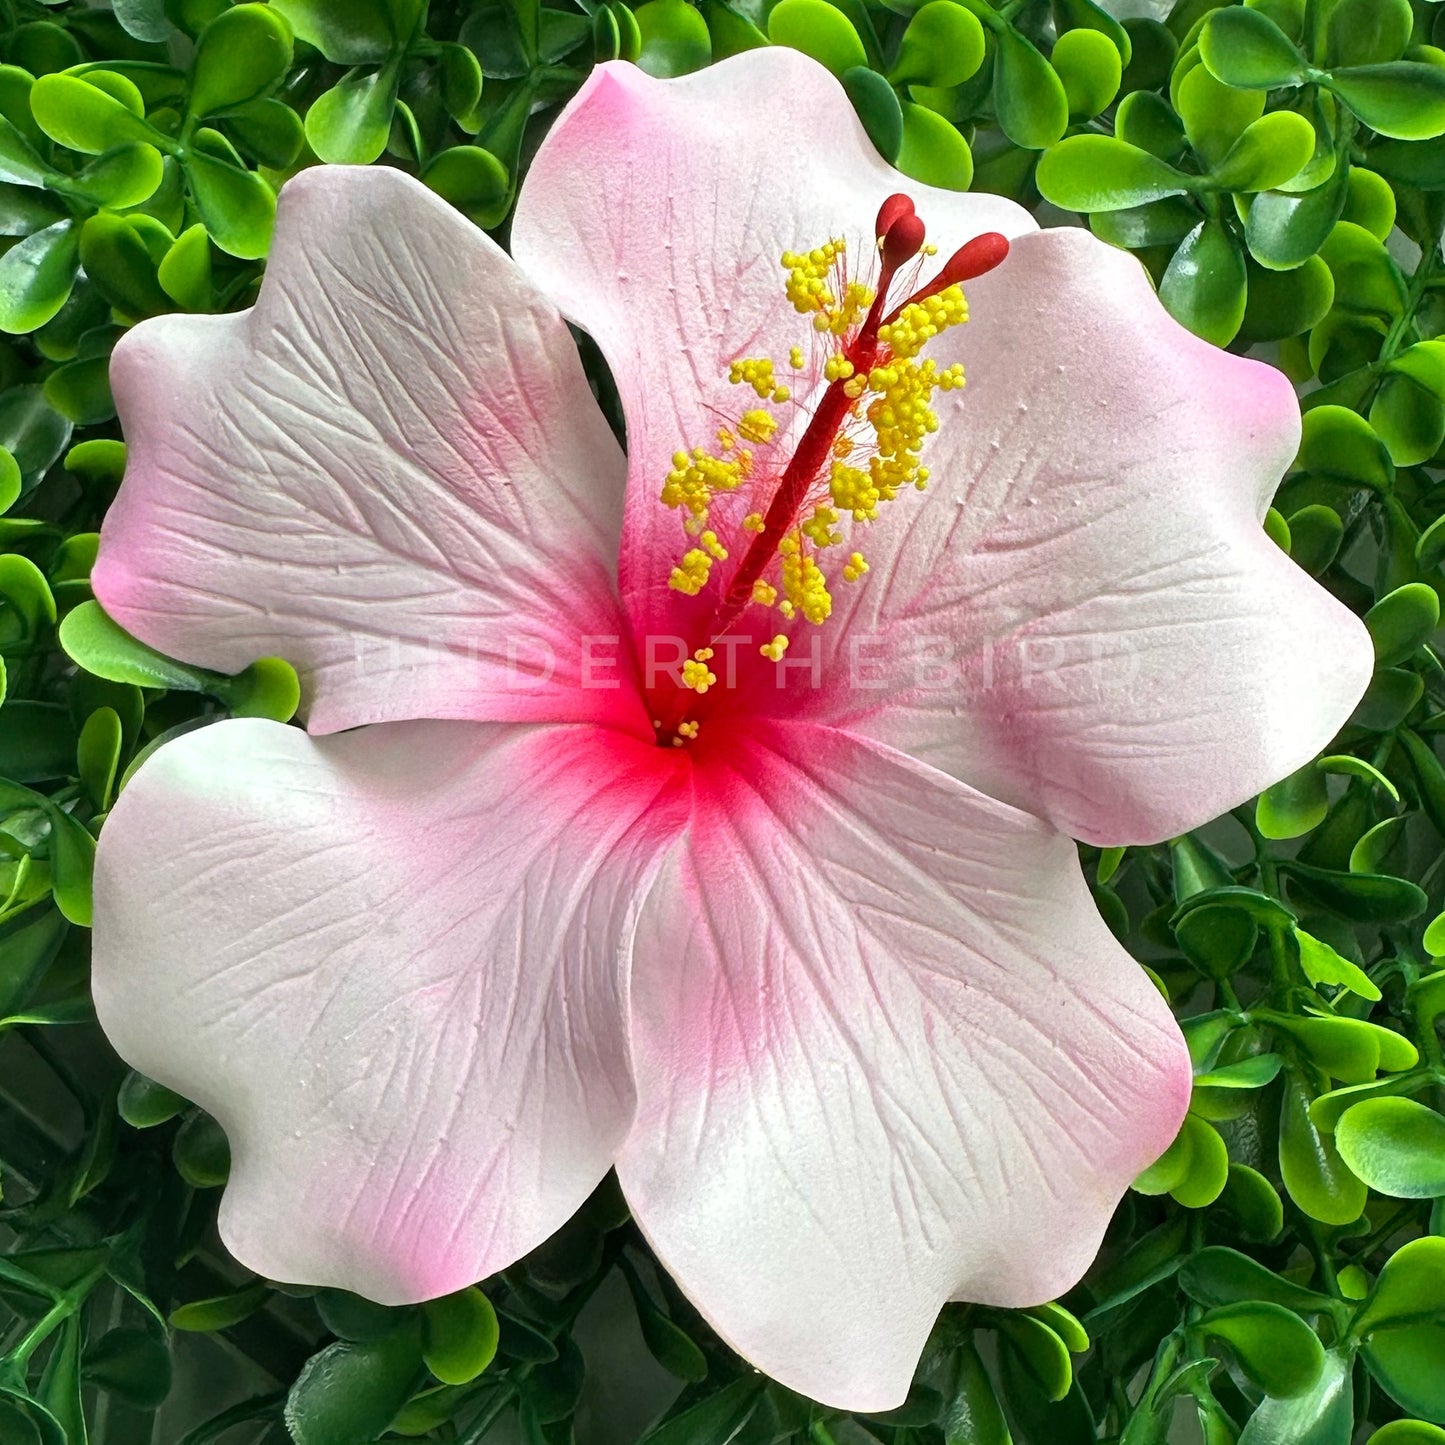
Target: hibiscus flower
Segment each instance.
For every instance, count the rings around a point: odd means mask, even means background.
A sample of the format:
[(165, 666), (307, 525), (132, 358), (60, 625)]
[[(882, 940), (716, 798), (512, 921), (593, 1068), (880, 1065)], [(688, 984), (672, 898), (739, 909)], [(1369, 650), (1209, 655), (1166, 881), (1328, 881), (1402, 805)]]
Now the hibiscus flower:
[[(900, 1402), (938, 1308), (949, 1299), (1032, 1306), (1080, 1278), (1127, 1183), (1171, 1142), (1189, 1097), (1190, 1066), (1166, 1002), (1097, 916), (1070, 840), (1147, 845), (1201, 823), (1307, 761), (1343, 722), (1371, 673), (1365, 630), (1266, 538), (1260, 516), (1298, 441), (1298, 405), (1278, 372), (1202, 344), (1165, 316), (1137, 262), (1075, 229), (1043, 232), (1013, 203), (908, 182), (875, 155), (836, 80), (800, 54), (769, 49), (669, 82), (621, 64), (600, 66), (557, 122), (528, 174), (507, 254), (417, 183), (390, 169), (313, 169), (285, 187), (267, 279), (248, 313), (147, 320), (117, 347), (112, 380), (131, 455), (93, 573), (97, 597), (123, 626), (169, 655), (228, 672), (271, 654), (298, 666), (307, 729), (227, 720), (167, 743), (130, 782), (103, 830), (96, 875), (95, 994), (102, 1023), (125, 1059), (213, 1112), (233, 1144), (220, 1229), (238, 1259), (274, 1279), (345, 1287), (390, 1305), (436, 1297), (503, 1268), (548, 1237), (614, 1166), (641, 1231), (720, 1337), (781, 1382), (835, 1405), (874, 1411)], [(592, 335), (612, 370), (627, 425), (625, 458), (589, 388), (564, 316)]]

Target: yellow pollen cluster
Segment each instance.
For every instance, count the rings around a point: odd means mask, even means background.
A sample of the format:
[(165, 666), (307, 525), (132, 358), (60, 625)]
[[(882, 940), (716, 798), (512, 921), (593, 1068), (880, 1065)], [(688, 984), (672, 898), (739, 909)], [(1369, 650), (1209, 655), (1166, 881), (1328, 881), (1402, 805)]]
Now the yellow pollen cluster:
[[(873, 289), (858, 281), (844, 281), (840, 298), (831, 285), (835, 269), (840, 271), (847, 247), (843, 239), (835, 238), (808, 252), (784, 252), (781, 258), (782, 267), (788, 272), (785, 288), (788, 299), (800, 315), (812, 315), (815, 330), (841, 337), (862, 321), (874, 299)], [(790, 361), (796, 370), (803, 366), (801, 348), (795, 348), (790, 354)]]
[(968, 307), (961, 289), (956, 283), (923, 300), (911, 302), (903, 307), (897, 318), (879, 329), (879, 340), (890, 348), (896, 358), (915, 358), (929, 341), (950, 327), (968, 321)]
[(744, 517), (741, 524), (744, 531), (751, 533), (762, 533), (765, 529), (765, 520), (760, 512), (751, 512)]
[(752, 592), (752, 600), (770, 608), (776, 603), (778, 596), (777, 589), (771, 584), (762, 579), (754, 581)]
[(870, 569), (867, 563), (860, 552), (854, 551), (842, 570), (844, 578), (847, 582), (855, 582)]
[(682, 677), (684, 686), (696, 692), (700, 695), (705, 694), (717, 681), (717, 677), (707, 665), (713, 655), (712, 648), (699, 648), (692, 657), (682, 664)]
[(891, 500), (901, 488), (911, 485), (922, 491), (928, 479), (928, 470), (921, 465), (920, 453), (925, 437), (938, 429), (938, 418), (930, 404), (934, 390), (951, 391), (964, 385), (963, 366), (958, 362), (940, 370), (932, 360), (905, 359), (874, 368), (869, 376), (869, 388), (877, 394), (865, 413), (875, 432), (877, 453), (870, 461), (869, 474), (872, 486), (882, 500)]
[(846, 380), (854, 375), (854, 366), (848, 358), (840, 353), (835, 353), (828, 358), (824, 367), (824, 379), (830, 383), (840, 380)]
[(814, 509), (809, 518), (802, 523), (799, 530), (820, 549), (841, 544), (843, 537), (833, 529), (839, 518), (838, 512), (833, 508), (824, 504), (818, 504)]
[(681, 746), (684, 740), (691, 740), (697, 737), (700, 727), (700, 723), (694, 720), (681, 722), (678, 726), (677, 731), (678, 736), (674, 739), (674, 746)]
[(790, 641), (786, 635), (778, 634), (769, 642), (762, 645), (759, 650), (762, 656), (775, 662), (781, 661)]
[(743, 358), (730, 363), (729, 380), (731, 384), (743, 384), (751, 386), (760, 399), (781, 403), (789, 399), (790, 393), (788, 388), (777, 383), (774, 377), (773, 361), (766, 358)]
[(714, 560), (707, 552), (699, 548), (694, 548), (685, 553), (679, 564), (673, 568), (669, 577), (669, 587), (691, 597), (697, 595), (707, 583)]
[(790, 349), (789, 356), (789, 365), (796, 370), (801, 370), (805, 364), (805, 359), (803, 351), (801, 347), (795, 346)]
[(777, 431), (778, 423), (771, 414), (761, 409), (753, 409), (744, 413), (738, 424), (738, 432), (745, 440), (761, 445), (768, 443)]
[(796, 610), (810, 623), (821, 624), (831, 613), (831, 597), (826, 584), (826, 578), (813, 559), (804, 552), (796, 535), (789, 535), (780, 543), (782, 588), (785, 598), (780, 610), (789, 618)]
[[(660, 498), (668, 507), (685, 509), (699, 526), (706, 520), (712, 495), (716, 491), (730, 492), (736, 489), (751, 470), (752, 453), (744, 449), (731, 458), (713, 456), (700, 447), (694, 447), (691, 452), (680, 450), (673, 455), (673, 469), (668, 473)], [(724, 443), (724, 450), (730, 450), (730, 444)]]

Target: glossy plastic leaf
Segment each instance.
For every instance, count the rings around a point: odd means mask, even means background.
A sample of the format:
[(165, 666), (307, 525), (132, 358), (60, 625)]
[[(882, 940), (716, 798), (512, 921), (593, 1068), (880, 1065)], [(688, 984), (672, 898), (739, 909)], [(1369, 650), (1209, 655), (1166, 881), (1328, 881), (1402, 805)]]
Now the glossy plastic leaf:
[(1262, 1300), (1247, 1300), (1212, 1309), (1199, 1319), (1196, 1326), (1203, 1334), (1226, 1344), (1245, 1373), (1267, 1394), (1279, 1399), (1305, 1395), (1317, 1384), (1325, 1364), (1324, 1350), (1313, 1330), (1287, 1308)]
[(353, 71), (319, 97), (308, 110), (305, 121), (306, 136), (320, 160), (336, 164), (369, 164), (380, 156), (387, 143), (396, 102), (399, 71), (391, 66), (376, 70)]
[(1219, 346), (1227, 345), (1239, 331), (1246, 307), (1246, 273), (1243, 255), (1226, 225), (1220, 220), (1205, 220), (1179, 245), (1158, 287), (1161, 301), (1173, 316), (1195, 334)]
[(68, 219), (46, 227), (25, 238), (0, 257), (0, 331), (12, 334), (29, 333), (41, 327), (58, 313), (71, 294), (79, 266), (79, 225)]
[(1326, 83), (1360, 120), (1383, 136), (1404, 140), (1423, 140), (1445, 134), (1445, 69), (1411, 60), (1339, 69), (1330, 74)]
[[(868, 65), (868, 57), (862, 41), (852, 23), (839, 9), (821, 0), (780, 0), (768, 16), (768, 34), (773, 43), (785, 45), (809, 55), (838, 76), (855, 67)], [(706, 56), (697, 64), (706, 64)]]
[(985, 55), (985, 38), (982, 25), (972, 12), (954, 0), (930, 0), (914, 12), (905, 30), (888, 78), (895, 85), (911, 84), (943, 88), (957, 86), (968, 80), (980, 69)]
[(1063, 83), (1048, 61), (1030, 41), (1009, 25), (998, 33), (994, 65), (993, 98), (999, 125), (1006, 137), (1016, 145), (1028, 150), (1043, 150), (1059, 141), (1067, 130), (1069, 110)]
[(1371, 1188), (1397, 1198), (1434, 1198), (1445, 1194), (1445, 1117), (1423, 1104), (1408, 1098), (1386, 1097), (1364, 1100), (1345, 1111), (1335, 1129), (1335, 1142), (1345, 1163)]
[(1204, 63), (1219, 81), (1235, 87), (1268, 90), (1302, 83), (1306, 75), (1306, 66), (1296, 47), (1271, 19), (1258, 10), (1245, 7), (1229, 7), (1216, 10), (1206, 23), (1200, 35), (1200, 53)]
[(424, 1334), (423, 1359), (434, 1376), (443, 1383), (457, 1385), (468, 1383), (484, 1372), (496, 1355), (500, 1332), (496, 1314), (490, 1302), (480, 1289), (472, 1287), (423, 1304)]

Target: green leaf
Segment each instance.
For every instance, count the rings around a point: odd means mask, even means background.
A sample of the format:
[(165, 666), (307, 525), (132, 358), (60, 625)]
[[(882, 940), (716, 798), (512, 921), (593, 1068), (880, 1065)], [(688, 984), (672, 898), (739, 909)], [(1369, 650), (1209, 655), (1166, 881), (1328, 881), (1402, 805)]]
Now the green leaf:
[(1388, 182), (1378, 173), (1356, 164), (1349, 171), (1349, 190), (1343, 218), (1366, 229), (1380, 241), (1387, 240), (1395, 224), (1397, 209), (1394, 193)]
[(1407, 60), (1334, 70), (1325, 77), (1325, 84), (1366, 124), (1383, 136), (1404, 140), (1423, 140), (1445, 134), (1445, 70), (1432, 65)]
[[(883, 158), (895, 164), (904, 139), (904, 115), (897, 93), (884, 77), (866, 66), (858, 66), (846, 71), (841, 78), (844, 88), (873, 144)], [(945, 0), (933, 0), (934, 4)]]
[(321, 160), (337, 164), (368, 164), (376, 160), (386, 147), (396, 103), (400, 71), (395, 65), (375, 70), (353, 71), (315, 101), (305, 116), (306, 137)]
[(640, 1330), (649, 1353), (671, 1374), (681, 1379), (695, 1383), (700, 1382), (708, 1376), (708, 1364), (706, 1358), (693, 1340), (656, 1305), (643, 1286), (635, 1271), (629, 1267), (623, 1270), (633, 1300)]
[[(967, 190), (973, 179), (974, 167), (972, 153), (967, 141), (953, 125), (930, 109), (908, 102), (901, 104), (902, 126), (902, 142), (896, 158), (897, 168), (914, 179), (942, 188), (960, 191)], [(951, 3), (951, 0), (935, 0), (935, 3)]]
[(130, 1070), (122, 1082), (117, 1099), (117, 1108), (121, 1117), (134, 1128), (147, 1129), (167, 1122), (181, 1113), (188, 1107), (187, 1101), (178, 1094), (135, 1070)]
[(1404, 1244), (1392, 1255), (1379, 1274), (1373, 1292), (1356, 1317), (1353, 1331), (1357, 1337), (1365, 1337), (1377, 1329), (1393, 1329), (1445, 1319), (1445, 1237), (1427, 1236)]
[(154, 146), (143, 143), (131, 143), (116, 148), (94, 159), (73, 176), (53, 179), (48, 183), (52, 191), (93, 204), (122, 209), (138, 206), (149, 199), (160, 186), (164, 176), (164, 162)]
[(233, 716), (261, 718), (284, 723), (294, 716), (300, 701), (300, 684), (294, 668), (282, 659), (264, 657), (231, 678), (211, 673), (206, 689), (226, 703)]
[[(409, 34), (399, 35), (392, 10), (383, 0), (271, 0), (271, 7), (288, 21), (297, 39), (313, 46), (334, 63), (350, 66), (381, 62), (392, 52), (398, 41), (408, 38)], [(404, 25), (408, 15), (402, 13), (399, 18)]]
[(123, 737), (120, 717), (112, 708), (104, 707), (92, 713), (81, 730), (77, 746), (77, 772), (98, 811), (108, 808), (116, 777)]
[(1284, 840), (1302, 836), (1322, 823), (1328, 811), (1328, 792), (1325, 778), (1312, 762), (1261, 792), (1256, 802), (1256, 827), (1264, 837), (1274, 840)]
[(911, 84), (947, 89), (961, 84), (976, 75), (984, 60), (986, 48), (983, 26), (972, 12), (954, 0), (930, 0), (914, 12), (905, 30), (888, 79), (894, 86)]
[(1212, 75), (1224, 84), (1247, 89), (1269, 90), (1303, 83), (1307, 75), (1306, 67), (1296, 47), (1278, 26), (1259, 10), (1246, 7), (1227, 7), (1213, 12), (1199, 35), (1200, 57)]
[(439, 153), (420, 174), (423, 182), (480, 226), (489, 228), (500, 223), (510, 202), (511, 188), (506, 166), (494, 155), (480, 146), (461, 145), (447, 148)]
[(1233, 1217), (1243, 1238), (1255, 1242), (1268, 1242), (1277, 1239), (1282, 1231), (1284, 1222), (1282, 1202), (1273, 1184), (1256, 1170), (1240, 1163), (1230, 1162), (1225, 1189), (1217, 1202), (1218, 1207)]
[(1424, 1105), (1407, 1098), (1383, 1097), (1365, 1100), (1350, 1107), (1341, 1116), (1335, 1130), (1335, 1142), (1345, 1163), (1370, 1187), (1395, 1198), (1433, 1198), (1445, 1194), (1445, 1117)]
[(1445, 1430), (1435, 1425), (1415, 1420), (1396, 1420), (1375, 1431), (1366, 1441), (1366, 1445), (1445, 1445)]
[(1247, 127), (1212, 172), (1212, 180), (1222, 189), (1239, 192), (1260, 192), (1280, 187), (1297, 175), (1314, 155), (1316, 141), (1315, 129), (1304, 117), (1290, 111), (1276, 111), (1263, 116)]
[(216, 1332), (228, 1329), (253, 1315), (265, 1305), (272, 1295), (271, 1286), (263, 1281), (258, 1281), (225, 1295), (185, 1303), (173, 1309), (167, 1321), (171, 1328), (185, 1332)]
[(1059, 37), (1050, 56), (1050, 61), (1064, 86), (1070, 116), (1076, 119), (1090, 119), (1102, 113), (1113, 101), (1118, 93), (1122, 77), (1122, 63), (1118, 48), (1107, 36), (1094, 29), (1069, 30)]
[(1327, 1352), (1323, 1369), (1313, 1389), (1302, 1395), (1290, 1398), (1266, 1397), (1252, 1414), (1239, 1438), (1239, 1445), (1350, 1445), (1354, 1424), (1352, 1373), (1353, 1353), (1344, 1347)]
[(1302, 1396), (1315, 1387), (1325, 1366), (1325, 1353), (1316, 1334), (1293, 1313), (1277, 1304), (1256, 1300), (1225, 1305), (1207, 1312), (1194, 1325), (1205, 1336), (1225, 1342), (1245, 1373), (1267, 1394), (1278, 1399)]
[(372, 1341), (341, 1340), (309, 1358), (286, 1397), (286, 1426), (297, 1445), (354, 1445), (380, 1436), (409, 1398), (423, 1362), (419, 1328), (414, 1324)]
[(1288, 270), (1302, 264), (1319, 250), (1342, 214), (1348, 195), (1349, 166), (1341, 162), (1335, 172), (1318, 186), (1302, 192), (1269, 191), (1261, 193), (1251, 202), (1245, 225), (1245, 236), (1250, 252), (1261, 265), (1272, 270)]
[[(719, 0), (702, 0), (701, 7), (711, 38), (713, 58), (715, 62), (750, 49), (759, 48), (768, 44), (768, 38), (758, 26), (731, 5)], [(598, 16), (609, 12), (603, 7), (597, 12)], [(858, 102), (849, 90), (856, 108)], [(846, 72), (843, 79), (847, 87)]]
[(1324, 60), (1326, 66), (1375, 64), (1399, 59), (1409, 42), (1414, 20), (1409, 0), (1336, 0), (1327, 15)]
[(89, 278), (109, 303), (123, 315), (138, 319), (170, 310), (170, 300), (157, 281), (157, 267), (139, 227), (129, 218), (103, 211), (87, 219), (80, 231), (80, 260)]
[(445, 1384), (459, 1385), (471, 1382), (488, 1368), (496, 1354), (499, 1338), (499, 1323), (491, 1303), (479, 1288), (472, 1287), (426, 1303), (422, 1307), (425, 1328), (423, 1360), (434, 1376)]
[(1011, 1341), (1030, 1374), (1050, 1401), (1060, 1402), (1068, 1393), (1073, 1382), (1072, 1362), (1068, 1348), (1063, 1339), (1045, 1323), (1027, 1314), (1008, 1312), (999, 1316), (998, 1322), (1001, 1333)]
[(196, 208), (211, 238), (222, 251), (241, 259), (256, 259), (264, 256), (269, 248), (275, 217), (275, 193), (261, 176), (223, 158), (193, 148), (185, 161), (185, 173)]
[(239, 4), (223, 12), (201, 32), (191, 66), (188, 113), (195, 116), (207, 116), (239, 106), (266, 93), (284, 77), (292, 62), (291, 28), (278, 10), (268, 4)]
[(60, 626), (60, 644), (75, 663), (96, 675), (114, 682), (130, 683), (136, 686), (191, 691), (206, 691), (218, 675), (169, 659), (132, 637), (111, 620), (96, 602), (86, 602), (72, 610)]
[(1190, 1299), (1211, 1308), (1259, 1301), (1305, 1314), (1331, 1313), (1336, 1305), (1332, 1297), (1305, 1288), (1271, 1271), (1252, 1258), (1236, 1250), (1220, 1246), (1209, 1246), (1194, 1253), (1181, 1267), (1177, 1276), (1180, 1287)]
[(23, 334), (37, 330), (57, 314), (70, 296), (79, 266), (79, 228), (73, 220), (67, 219), (46, 227), (25, 238), (0, 257), (0, 331), (12, 334)]
[(1288, 1015), (1265, 1009), (1255, 1009), (1254, 1016), (1294, 1039), (1318, 1068), (1343, 1083), (1353, 1084), (1373, 1082), (1377, 1070), (1399, 1071), (1413, 1067), (1418, 1061), (1418, 1051), (1403, 1035), (1367, 1021), (1339, 1016)]
[(959, 1348), (955, 1356), (956, 1375), (942, 1421), (946, 1445), (1012, 1445), (1011, 1437), (991, 1381), (974, 1344), (967, 1339)]
[(993, 79), (993, 97), (998, 123), (1005, 136), (1017, 146), (1030, 150), (1045, 150), (1063, 137), (1068, 125), (1069, 107), (1063, 84), (1057, 73), (1038, 49), (1012, 26), (1006, 26), (998, 32)]
[[(1289, 271), (1276, 271), (1260, 266), (1252, 256), (1246, 256), (1247, 286), (1246, 310), (1239, 339), (1253, 342), (1281, 340), (1308, 332), (1327, 315), (1334, 301), (1335, 283), (1329, 267), (1317, 256), (1308, 257), (1303, 264)], [(1290, 518), (1291, 547), (1290, 554), (1298, 560), (1299, 548), (1293, 536), (1293, 522)], [(1314, 566), (1315, 552), (1307, 550), (1305, 555), (1311, 559), (1307, 570)]]
[(158, 265), (156, 276), (160, 287), (171, 300), (187, 311), (202, 312), (210, 310), (212, 298), (212, 272), (209, 237), (204, 224), (199, 222), (181, 233)]
[(1296, 927), (1294, 936), (1299, 948), (1301, 969), (1313, 985), (1327, 984), (1345, 987), (1357, 995), (1378, 1002), (1382, 996), (1380, 990), (1359, 967), (1338, 953), (1326, 943)]
[(743, 1377), (661, 1423), (642, 1437), (638, 1445), (729, 1445), (739, 1438), (744, 1427), (753, 1416), (764, 1398), (760, 1384), (757, 1380)]
[(1183, 194), (1190, 188), (1190, 179), (1152, 154), (1136, 146), (1103, 135), (1079, 135), (1068, 138), (1049, 148), (1039, 160), (1036, 180), (1041, 195), (1063, 209), (1085, 212), (1105, 212), (1141, 206), (1165, 197)]
[(1322, 1135), (1309, 1116), (1310, 1098), (1302, 1083), (1293, 1077), (1286, 1080), (1280, 1117), (1279, 1160), (1282, 1179), (1292, 1199), (1306, 1214), (1322, 1223), (1340, 1225), (1353, 1223), (1363, 1212), (1367, 1197), (1366, 1186), (1346, 1167), (1330, 1137)]
[(1185, 239), (1175, 252), (1160, 283), (1159, 296), (1169, 313), (1195, 334), (1219, 346), (1227, 345), (1239, 331), (1246, 307), (1246, 273), (1243, 255), (1226, 225), (1220, 220), (1205, 220)]
[[(689, 74), (709, 64), (712, 58), (711, 37), (704, 19), (697, 9), (685, 0), (648, 0), (634, 11), (642, 42), (636, 64), (647, 73), (664, 79)], [(783, 0), (783, 4), (792, 6), (817, 4), (819, 9), (831, 11), (851, 33), (852, 27), (842, 14), (820, 0)], [(867, 60), (864, 55), (856, 64)]]
[(1445, 1325), (1436, 1324), (1378, 1331), (1362, 1349), (1361, 1354), (1371, 1374), (1391, 1397), (1406, 1411), (1433, 1421), (1445, 1423), (1445, 1373), (1439, 1363), (1445, 1358)]
[(1299, 464), (1308, 471), (1348, 483), (1384, 491), (1393, 481), (1394, 469), (1387, 450), (1368, 422), (1352, 410), (1341, 406), (1325, 405), (1311, 408), (1304, 414)]
[(1248, 127), (1262, 117), (1264, 110), (1264, 96), (1259, 92), (1233, 89), (1217, 81), (1203, 65), (1197, 65), (1182, 76), (1175, 89), (1175, 104), (1191, 143), (1202, 160), (1210, 167), (1218, 165)]
[[(1344, 526), (1338, 512), (1324, 504), (1312, 504), (1290, 515), (1288, 519), (1292, 538), (1291, 558), (1311, 576), (1319, 576), (1335, 558), (1343, 541)], [(1254, 293), (1251, 282), (1251, 300)]]
[(1434, 589), (1423, 583), (1408, 583), (1396, 589), (1378, 602), (1366, 613), (1364, 620), (1374, 644), (1378, 667), (1390, 667), (1405, 662), (1425, 643), (1439, 624), (1440, 616), (1439, 596)]
[[(1437, 831), (1445, 838), (1445, 769), (1429, 744), (1412, 731), (1403, 728), (1397, 735), (1407, 755), (1419, 786), (1421, 804)], [(1418, 674), (1409, 674), (1419, 683)]]
[(31, 106), (36, 121), (50, 138), (71, 150), (97, 155), (124, 144), (138, 142), (154, 145), (163, 139), (139, 114), (95, 82), (102, 72), (92, 72), (84, 77), (67, 74), (46, 75), (37, 80), (31, 92)]
[(840, 10), (822, 0), (780, 0), (768, 17), (768, 35), (774, 44), (785, 45), (809, 55), (839, 77), (852, 68), (869, 64), (867, 54), (854, 26)]

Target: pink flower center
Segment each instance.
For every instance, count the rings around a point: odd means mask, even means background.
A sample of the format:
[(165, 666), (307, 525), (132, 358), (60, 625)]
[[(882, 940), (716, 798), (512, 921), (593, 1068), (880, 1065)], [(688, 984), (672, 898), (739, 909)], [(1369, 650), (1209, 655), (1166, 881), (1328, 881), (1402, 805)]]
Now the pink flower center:
[[(832, 578), (821, 556), (844, 545), (843, 525), (871, 523), (902, 490), (927, 487), (922, 447), (938, 423), (931, 396), (964, 385), (961, 363), (941, 368), (919, 354), (936, 335), (968, 319), (961, 283), (993, 268), (1006, 257), (1009, 242), (997, 232), (979, 236), (955, 252), (929, 281), (920, 285), (924, 257), (936, 255), (910, 197), (898, 193), (886, 199), (875, 220), (876, 281), (850, 275), (846, 242), (836, 238), (806, 253), (785, 252), (786, 294), (797, 312), (812, 319), (812, 355), (794, 346), (787, 363), (808, 384), (804, 400), (779, 381), (772, 358), (739, 358), (730, 367), (730, 381), (752, 388), (759, 403), (718, 428), (715, 447), (677, 451), (660, 498), (680, 513), (689, 545), (670, 573), (669, 586), (687, 596), (704, 596), (709, 605), (690, 619), (690, 650), (670, 686), (651, 699), (659, 744), (680, 747), (697, 736), (716, 677), (710, 665), (717, 647), (749, 609), (776, 609), (784, 627), (798, 619), (820, 626), (832, 612)], [(790, 642), (786, 630), (770, 624), (771, 639), (758, 648), (759, 658), (779, 666)], [(858, 583), (869, 568), (861, 550), (851, 550), (839, 571), (845, 584)]]

